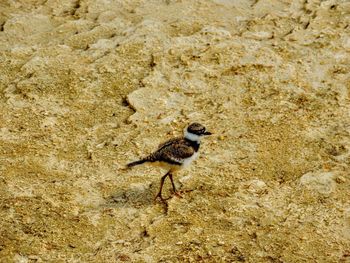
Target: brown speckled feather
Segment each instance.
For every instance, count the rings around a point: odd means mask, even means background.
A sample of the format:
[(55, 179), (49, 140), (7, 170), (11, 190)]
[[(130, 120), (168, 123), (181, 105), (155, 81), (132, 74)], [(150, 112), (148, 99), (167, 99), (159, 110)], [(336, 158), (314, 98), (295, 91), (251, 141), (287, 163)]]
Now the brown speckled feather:
[(179, 137), (181, 138), (175, 138), (168, 141), (160, 145), (157, 151), (151, 154), (147, 157), (147, 160), (152, 162), (157, 161), (164, 161), (173, 164), (181, 165), (184, 161), (184, 159), (191, 157), (195, 152), (194, 148), (191, 145), (188, 141), (183, 138)]
[(182, 137), (174, 137), (176, 138), (169, 139), (169, 140), (164, 142), (159, 145), (157, 151), (164, 147), (168, 146), (174, 143), (179, 142), (185, 139)]

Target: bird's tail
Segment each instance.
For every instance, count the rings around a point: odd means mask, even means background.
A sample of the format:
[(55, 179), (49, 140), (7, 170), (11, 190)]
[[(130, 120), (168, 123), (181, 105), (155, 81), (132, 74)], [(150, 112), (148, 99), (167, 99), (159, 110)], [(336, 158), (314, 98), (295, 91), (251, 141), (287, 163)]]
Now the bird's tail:
[(142, 164), (148, 161), (145, 157), (144, 159), (143, 159), (129, 163), (127, 165), (128, 168), (130, 168), (134, 166)]

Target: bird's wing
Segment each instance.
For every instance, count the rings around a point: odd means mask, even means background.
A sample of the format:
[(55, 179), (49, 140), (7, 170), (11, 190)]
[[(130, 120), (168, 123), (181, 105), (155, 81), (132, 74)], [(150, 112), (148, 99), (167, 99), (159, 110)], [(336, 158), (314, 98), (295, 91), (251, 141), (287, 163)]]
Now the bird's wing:
[(161, 160), (172, 163), (177, 164), (181, 164), (185, 161), (184, 160), (192, 156), (195, 152), (193, 148), (191, 146), (177, 142), (176, 144), (176, 142), (162, 148), (159, 152), (159, 156)]
[(167, 147), (173, 144), (179, 143), (183, 138), (181, 137), (175, 137), (177, 138), (173, 138), (160, 144), (158, 147), (158, 151), (162, 149), (163, 148)]

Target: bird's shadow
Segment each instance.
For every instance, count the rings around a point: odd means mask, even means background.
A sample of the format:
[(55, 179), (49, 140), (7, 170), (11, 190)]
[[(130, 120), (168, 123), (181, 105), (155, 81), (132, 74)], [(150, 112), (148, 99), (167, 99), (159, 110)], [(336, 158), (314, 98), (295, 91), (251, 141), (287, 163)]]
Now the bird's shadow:
[(158, 183), (156, 187), (153, 183), (149, 183), (148, 187), (142, 188), (122, 189), (114, 193), (106, 198), (105, 206), (109, 207), (122, 208), (128, 207), (139, 208), (145, 208), (151, 206), (158, 205), (163, 205), (167, 210), (168, 205), (168, 201), (174, 197), (173, 193), (170, 191), (163, 191), (167, 193), (162, 195), (166, 198), (162, 199), (164, 200), (156, 199), (155, 200)]
[(163, 193), (164, 191), (163, 197), (166, 198), (162, 200), (158, 199), (155, 199), (157, 193), (159, 189), (159, 184), (156, 180), (145, 185), (141, 185), (132, 187), (122, 187), (118, 189), (113, 193), (105, 198), (104, 206), (106, 207), (113, 208), (111, 207), (118, 208), (132, 207), (135, 208), (144, 208), (158, 204), (167, 206), (167, 201), (173, 197), (173, 193), (167, 188), (170, 187), (170, 181), (168, 186), (163, 187)]
[(156, 188), (153, 183), (151, 183), (144, 187), (137, 188), (121, 189), (113, 193), (113, 194), (106, 198), (106, 205), (116, 207), (131, 207), (138, 208), (150, 206), (154, 205), (158, 203), (155, 199)]

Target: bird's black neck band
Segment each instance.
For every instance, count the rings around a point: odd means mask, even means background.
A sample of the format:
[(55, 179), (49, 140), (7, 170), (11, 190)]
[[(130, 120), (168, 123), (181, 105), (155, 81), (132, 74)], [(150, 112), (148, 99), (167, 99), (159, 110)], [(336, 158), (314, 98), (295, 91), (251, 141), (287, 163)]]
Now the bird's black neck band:
[(198, 151), (200, 146), (200, 142), (198, 141), (193, 141), (187, 138), (184, 139), (193, 147), (193, 148), (196, 152)]

